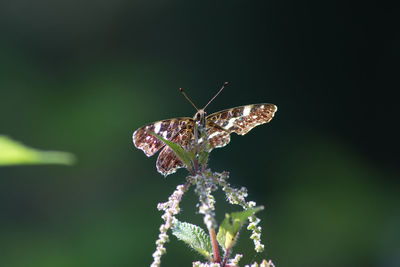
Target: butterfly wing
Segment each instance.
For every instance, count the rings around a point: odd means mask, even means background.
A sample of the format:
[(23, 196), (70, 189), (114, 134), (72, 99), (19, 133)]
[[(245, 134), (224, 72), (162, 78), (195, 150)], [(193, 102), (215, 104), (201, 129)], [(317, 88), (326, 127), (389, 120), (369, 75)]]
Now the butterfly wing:
[[(157, 169), (162, 175), (166, 176), (175, 172), (180, 168), (185, 167), (185, 165), (168, 146), (165, 146), (158, 156), (156, 164)], [(189, 151), (192, 147), (194, 142), (193, 131), (193, 124), (188, 127), (180, 131), (171, 141), (177, 144)]]
[(152, 132), (161, 136), (165, 139), (172, 141), (178, 134), (181, 131), (185, 129), (192, 128), (194, 123), (192, 118), (186, 117), (181, 117), (183, 118), (178, 118), (159, 121), (144, 126), (138, 129), (134, 132), (132, 137), (134, 145), (139, 149), (140, 149), (149, 157), (153, 155), (160, 149), (165, 145), (164, 143), (149, 133)]
[(257, 104), (241, 106), (214, 113), (206, 117), (206, 126), (208, 139), (211, 149), (224, 146), (230, 142), (230, 134), (233, 132), (240, 135), (244, 135), (245, 134), (255, 127), (262, 124), (267, 123), (273, 118), (274, 114), (277, 110), (276, 106), (272, 104), (263, 103), (261, 104)]
[(210, 151), (215, 148), (223, 147), (223, 146), (227, 145), (230, 141), (230, 133), (226, 131), (222, 130), (218, 127), (212, 126), (208, 126), (207, 129), (208, 142), (210, 147)]

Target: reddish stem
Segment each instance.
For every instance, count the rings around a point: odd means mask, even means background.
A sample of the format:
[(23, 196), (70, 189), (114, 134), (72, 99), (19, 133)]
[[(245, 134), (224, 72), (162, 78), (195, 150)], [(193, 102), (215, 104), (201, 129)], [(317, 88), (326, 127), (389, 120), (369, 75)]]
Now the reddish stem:
[(218, 246), (216, 238), (215, 230), (211, 228), (210, 230), (209, 228), (210, 239), (212, 247), (213, 255), (215, 264), (216, 263), (220, 263), (220, 258)]
[[(230, 252), (232, 248), (233, 242), (231, 242), (231, 245), (227, 248), (226, 249), (223, 260), (222, 266), (225, 266), (226, 267), (230, 265), (226, 265), (226, 263), (229, 257)], [(237, 232), (235, 236), (232, 240), (234, 240), (237, 234)]]

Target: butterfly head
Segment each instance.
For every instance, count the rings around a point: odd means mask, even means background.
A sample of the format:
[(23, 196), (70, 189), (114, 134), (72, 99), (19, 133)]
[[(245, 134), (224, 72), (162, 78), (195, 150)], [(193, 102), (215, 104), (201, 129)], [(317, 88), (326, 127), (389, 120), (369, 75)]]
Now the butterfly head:
[(183, 90), (184, 89), (180, 88), (179, 89), (183, 95), (192, 105), (197, 111), (193, 118), (194, 121), (200, 126), (205, 126), (206, 124), (206, 112), (204, 111), (206, 108), (216, 97), (224, 88), (227, 84), (228, 86), (228, 82), (225, 82), (223, 85), (214, 97), (201, 109), (197, 108), (197, 107), (190, 99)]
[(197, 111), (193, 118), (194, 121), (198, 124), (202, 126), (205, 126), (206, 124), (206, 111), (205, 113), (204, 109), (201, 109)]

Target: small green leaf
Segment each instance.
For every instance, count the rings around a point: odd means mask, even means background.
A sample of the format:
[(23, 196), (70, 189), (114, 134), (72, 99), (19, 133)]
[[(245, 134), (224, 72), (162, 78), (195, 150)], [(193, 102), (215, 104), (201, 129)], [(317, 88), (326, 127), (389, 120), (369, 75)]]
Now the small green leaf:
[(0, 135), (0, 166), (15, 165), (40, 164), (60, 164), (71, 165), (74, 163), (75, 159), (74, 155), (66, 152), (52, 151), (42, 151), (31, 148), (24, 145), (19, 142), (15, 141), (4, 135)]
[(245, 210), (238, 212), (234, 212), (230, 214), (226, 214), (224, 219), (219, 228), (217, 236), (217, 240), (220, 245), (225, 251), (231, 248), (233, 245), (240, 229), (250, 216), (263, 209), (263, 205), (255, 208)]
[[(205, 166), (207, 163), (210, 149), (210, 145), (208, 141), (208, 137), (205, 128), (202, 128), (201, 132), (200, 130), (201, 139), (205, 140), (207, 141), (202, 142), (202, 143), (198, 148), (198, 160), (200, 164), (201, 165)], [(195, 132), (198, 128), (197, 124), (194, 125), (196, 125), (195, 130)]]
[(183, 241), (202, 255), (209, 260), (211, 259), (212, 249), (209, 237), (203, 229), (198, 226), (185, 222), (181, 222), (176, 220), (174, 224), (174, 228), (172, 229), (172, 233), (179, 239)]
[(207, 162), (209, 154), (210, 153), (206, 151), (208, 150), (205, 150), (200, 152), (198, 157), (199, 161), (199, 162), (201, 165), (205, 165)]
[(194, 155), (193, 153), (189, 151), (185, 151), (181, 146), (171, 141), (164, 139), (163, 137), (156, 134), (150, 131), (148, 131), (149, 133), (161, 141), (173, 150), (177, 157), (189, 168), (191, 165), (191, 161), (194, 157)]

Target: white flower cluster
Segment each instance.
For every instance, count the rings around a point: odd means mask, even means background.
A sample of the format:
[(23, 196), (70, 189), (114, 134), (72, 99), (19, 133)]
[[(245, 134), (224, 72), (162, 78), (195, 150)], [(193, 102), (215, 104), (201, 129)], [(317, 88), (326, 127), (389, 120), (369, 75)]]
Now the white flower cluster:
[(249, 219), (250, 222), (247, 228), (248, 230), (252, 231), (251, 237), (249, 238), (253, 240), (255, 247), (255, 251), (259, 253), (263, 251), (264, 250), (264, 246), (261, 242), (261, 226), (256, 226), (259, 224), (260, 220), (260, 219), (253, 215), (252, 215)]
[[(275, 266), (271, 260), (268, 261), (264, 259), (260, 264), (256, 262), (250, 265), (246, 265), (243, 267), (275, 267)], [(218, 263), (203, 263), (199, 261), (195, 261), (197, 262), (193, 262), (192, 267), (220, 267), (220, 264)], [(234, 266), (238, 266), (238, 264), (243, 255), (239, 254), (236, 254), (234, 258), (229, 263), (229, 265)]]
[(192, 267), (220, 267), (220, 264), (218, 263), (202, 263), (198, 261), (195, 262), (194, 261)]
[(245, 265), (245, 267), (275, 267), (275, 266), (272, 262), (271, 260), (267, 261), (265, 259), (259, 264), (256, 262), (255, 262), (251, 265)]
[[(232, 204), (239, 205), (244, 209), (254, 208), (257, 204), (253, 201), (246, 201), (246, 197), (248, 196), (247, 189), (243, 187), (239, 189), (236, 189), (230, 186), (231, 185), (225, 181), (229, 178), (229, 173), (225, 172), (219, 174), (215, 173), (218, 184), (222, 186), (222, 190), (225, 192), (228, 202)], [(248, 230), (253, 231), (250, 238), (254, 241), (255, 251), (260, 253), (264, 250), (264, 246), (261, 242), (261, 227), (257, 226), (261, 220), (254, 215), (249, 218), (250, 223), (247, 228)]]
[(236, 254), (234, 258), (230, 260), (230, 265), (237, 266), (238, 266), (239, 262), (243, 256), (242, 254)]
[(164, 244), (169, 241), (169, 238), (167, 232), (173, 225), (175, 219), (174, 215), (177, 215), (180, 211), (179, 204), (183, 194), (184, 194), (190, 184), (188, 183), (184, 185), (178, 185), (176, 189), (173, 193), (169, 198), (167, 202), (163, 203), (159, 203), (157, 207), (159, 211), (165, 211), (161, 218), (164, 220), (164, 224), (161, 225), (159, 229), (160, 233), (158, 238), (156, 242), (156, 250), (153, 254), (153, 262), (150, 267), (159, 267), (161, 263), (161, 256), (166, 253), (166, 248), (165, 250)]
[(199, 213), (204, 215), (203, 220), (208, 229), (216, 229), (215, 214), (214, 212), (215, 208), (215, 200), (211, 193), (217, 189), (217, 185), (215, 184), (210, 171), (204, 171), (204, 172), (195, 176), (190, 177), (190, 181), (196, 185), (195, 192), (198, 194), (200, 202), (199, 209)]

